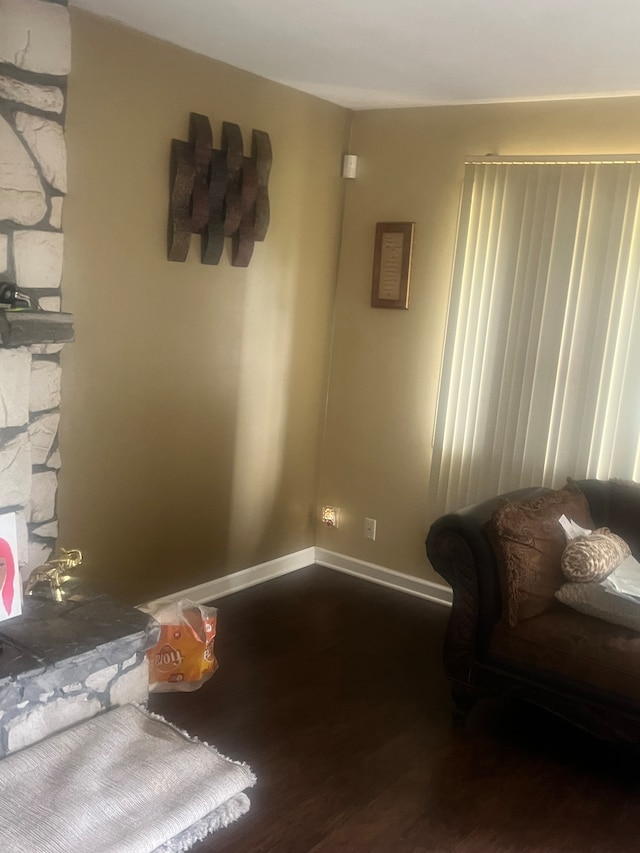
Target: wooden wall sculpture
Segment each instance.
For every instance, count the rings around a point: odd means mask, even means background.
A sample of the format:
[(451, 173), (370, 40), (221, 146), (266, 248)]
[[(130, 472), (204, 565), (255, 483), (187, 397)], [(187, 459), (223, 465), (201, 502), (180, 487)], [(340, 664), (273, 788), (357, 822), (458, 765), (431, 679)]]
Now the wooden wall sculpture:
[(245, 157), (242, 134), (238, 125), (228, 122), (222, 122), (221, 149), (214, 149), (210, 122), (206, 116), (190, 113), (189, 142), (172, 139), (171, 160), (171, 184), (168, 238), (168, 260), (184, 262), (188, 254), (192, 234), (201, 234), (201, 262), (216, 265), (221, 257), (225, 237), (232, 237), (232, 266), (247, 267), (251, 259), (255, 242), (265, 240), (270, 218), (268, 184), (272, 161), (272, 152), (269, 134), (263, 131), (253, 130), (251, 157)]

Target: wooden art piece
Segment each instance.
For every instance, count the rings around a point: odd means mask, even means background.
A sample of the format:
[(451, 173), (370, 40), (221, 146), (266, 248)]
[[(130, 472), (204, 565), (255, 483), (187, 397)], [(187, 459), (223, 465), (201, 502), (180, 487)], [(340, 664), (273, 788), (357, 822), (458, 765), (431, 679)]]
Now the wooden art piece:
[(210, 164), (212, 152), (212, 134), (209, 119), (203, 115), (192, 113), (190, 117), (190, 141), (193, 151), (194, 164), (195, 170), (191, 210), (191, 227), (192, 233), (201, 233), (208, 222), (209, 216), (209, 189), (208, 185)]
[(171, 156), (171, 197), (168, 242), (168, 259), (175, 261), (185, 261), (189, 250), (191, 234), (191, 198), (193, 190), (195, 171), (192, 146), (188, 143), (173, 139), (172, 143)]
[(191, 234), (201, 234), (201, 263), (213, 265), (218, 263), (222, 254), (225, 236), (232, 238), (231, 262), (233, 266), (247, 267), (251, 259), (255, 242), (264, 240), (269, 226), (270, 212), (268, 185), (272, 162), (272, 150), (268, 132), (253, 130), (251, 156), (245, 158), (242, 133), (238, 124), (222, 122), (221, 149), (214, 149), (210, 120), (201, 114), (191, 113), (189, 127), (189, 141), (172, 140), (170, 208), (168, 238), (168, 259), (174, 261), (185, 261), (189, 250)]
[(268, 192), (268, 183), (272, 162), (272, 153), (269, 135), (263, 131), (254, 130), (252, 141), (252, 157), (256, 164), (257, 180), (257, 189), (254, 239), (259, 242), (264, 241), (270, 220), (270, 210)]
[(242, 213), (241, 206), (241, 187), (243, 159), (243, 140), (239, 125), (223, 121), (222, 132), (222, 150), (225, 155), (228, 175), (228, 183), (225, 208), (225, 236), (232, 237), (239, 227)]
[(225, 196), (227, 190), (228, 176), (225, 157), (222, 151), (213, 150), (211, 155), (209, 186), (209, 217), (206, 229), (202, 232), (202, 248), (201, 257), (202, 263), (215, 265), (219, 262), (224, 244)]
[(258, 184), (256, 164), (252, 158), (244, 158), (240, 199), (241, 203), (241, 217), (239, 225), (233, 236), (232, 261), (233, 266), (247, 267), (250, 262), (255, 242), (255, 215)]

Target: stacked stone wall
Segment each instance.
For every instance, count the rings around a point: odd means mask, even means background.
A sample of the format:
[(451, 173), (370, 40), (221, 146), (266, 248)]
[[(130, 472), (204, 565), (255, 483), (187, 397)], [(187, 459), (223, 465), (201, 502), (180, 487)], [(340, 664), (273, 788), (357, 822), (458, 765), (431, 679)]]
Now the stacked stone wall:
[[(60, 312), (63, 252), (62, 212), (67, 186), (67, 169), (64, 133), (68, 75), (70, 71), (70, 21), (66, 2), (55, 0), (0, 0), (0, 282), (13, 282), (22, 293), (37, 300), (44, 310)], [(18, 520), (20, 568), (24, 575), (47, 559), (55, 545), (57, 534), (56, 499), (59, 467), (58, 434), (61, 380), (60, 355), (62, 344), (37, 343), (31, 346), (0, 347), (0, 511), (16, 511)]]

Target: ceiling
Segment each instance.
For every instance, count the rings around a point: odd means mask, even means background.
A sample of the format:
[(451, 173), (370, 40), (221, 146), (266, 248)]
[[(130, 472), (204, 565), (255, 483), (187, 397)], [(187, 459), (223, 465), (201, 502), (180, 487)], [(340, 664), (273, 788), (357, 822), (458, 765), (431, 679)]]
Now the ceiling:
[(71, 0), (71, 4), (123, 23), (138, 30), (335, 103), (354, 109), (640, 94), (640, 4), (639, 0), (434, 0)]

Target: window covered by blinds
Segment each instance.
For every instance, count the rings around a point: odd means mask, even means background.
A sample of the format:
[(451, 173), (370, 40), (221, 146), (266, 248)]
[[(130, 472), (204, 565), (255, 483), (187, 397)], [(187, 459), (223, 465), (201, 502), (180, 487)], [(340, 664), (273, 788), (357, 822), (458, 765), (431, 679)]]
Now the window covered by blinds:
[(640, 479), (640, 162), (608, 161), (596, 162), (495, 161), (470, 163), (466, 166), (434, 438), (433, 483), (440, 510), (457, 508), (503, 491), (536, 484), (559, 486), (569, 477)]

